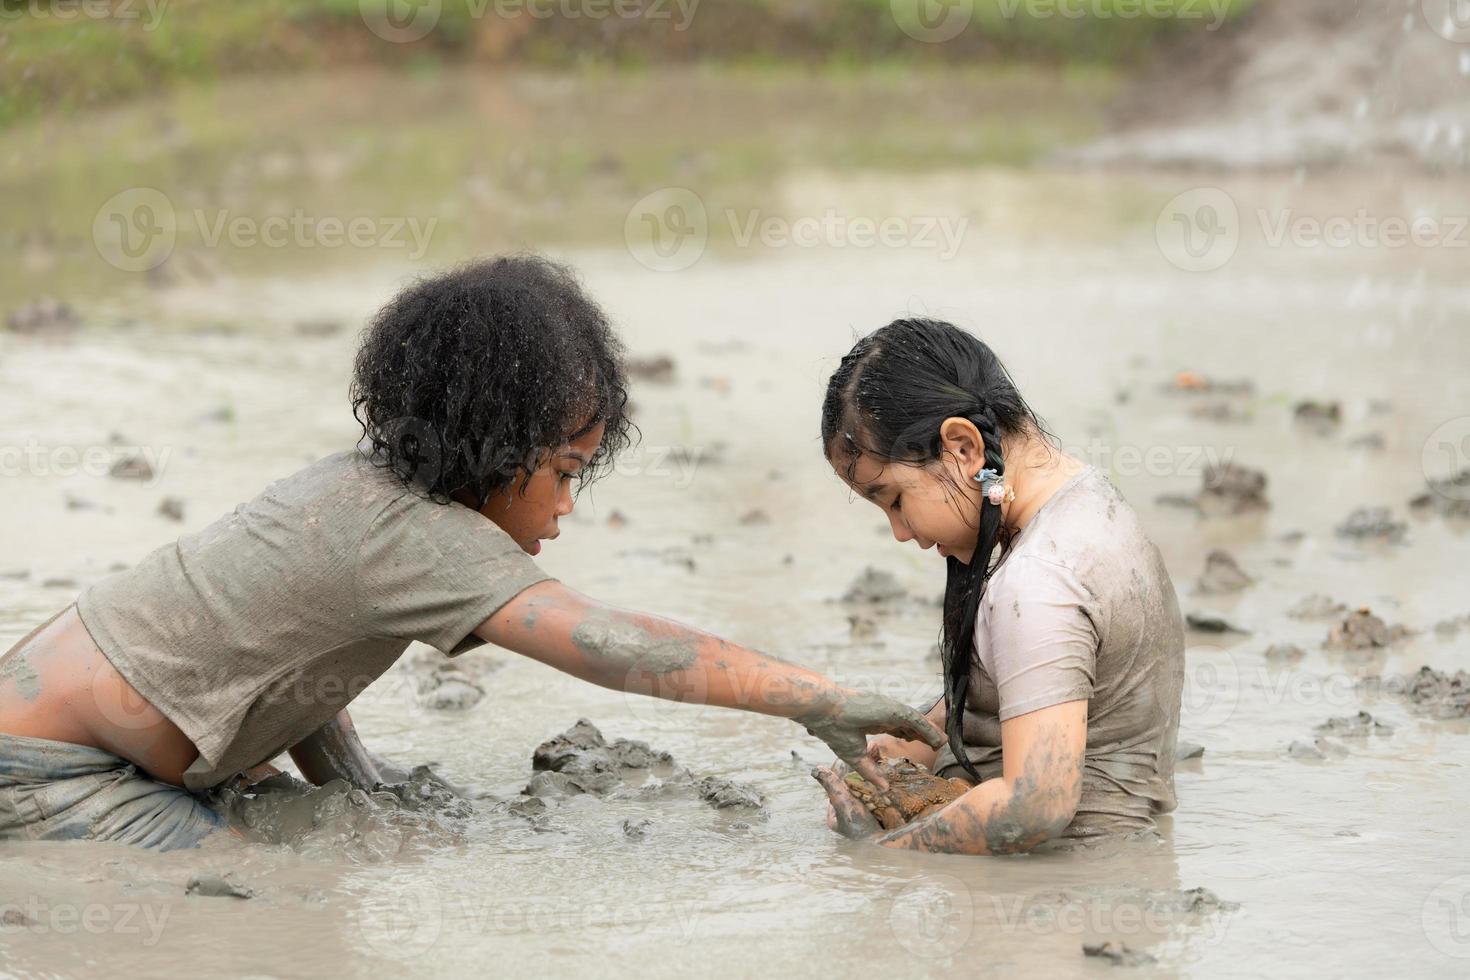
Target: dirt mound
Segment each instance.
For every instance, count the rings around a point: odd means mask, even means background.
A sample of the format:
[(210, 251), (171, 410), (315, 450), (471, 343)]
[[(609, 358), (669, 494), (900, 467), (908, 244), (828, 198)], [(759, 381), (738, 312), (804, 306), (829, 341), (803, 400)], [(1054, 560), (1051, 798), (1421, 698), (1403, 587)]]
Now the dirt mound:
[(1453, 21), (1451, 0), (1404, 0), (1262, 0), (1245, 17), (1212, 33), (1182, 35), (1117, 103), (1111, 136), (1062, 156), (1062, 162), (1082, 165), (1257, 170), (1336, 166), (1365, 167), (1401, 163), (1433, 171), (1470, 170), (1470, 25)]

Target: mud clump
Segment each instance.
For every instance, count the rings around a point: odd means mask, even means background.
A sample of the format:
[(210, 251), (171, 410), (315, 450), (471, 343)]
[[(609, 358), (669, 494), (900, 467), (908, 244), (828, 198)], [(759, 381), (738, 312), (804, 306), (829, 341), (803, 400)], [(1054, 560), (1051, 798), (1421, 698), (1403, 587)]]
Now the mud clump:
[(248, 899), (253, 898), (255, 893), (252, 889), (235, 883), (226, 876), (210, 873), (203, 873), (192, 876), (185, 889), (186, 895), (198, 897)]
[(1305, 650), (1295, 644), (1273, 644), (1264, 651), (1264, 656), (1267, 660), (1291, 663), (1301, 660), (1305, 657)]
[(1366, 737), (1370, 735), (1390, 735), (1395, 731), (1393, 727), (1375, 719), (1370, 713), (1361, 710), (1354, 715), (1342, 716), (1330, 718), (1316, 726), (1315, 730), (1318, 734), (1357, 738)]
[(1296, 404), (1293, 409), (1294, 422), (1306, 430), (1320, 436), (1327, 436), (1336, 431), (1342, 420), (1342, 408), (1339, 402), (1321, 402), (1308, 400)]
[[(1392, 689), (1400, 691), (1402, 696), (1417, 710), (1441, 720), (1470, 718), (1470, 674), (1461, 669), (1452, 674), (1435, 670), (1425, 665), (1414, 674), (1395, 677)], [(1383, 684), (1382, 679), (1375, 679), (1376, 684)]]
[(1268, 510), (1270, 506), (1266, 493), (1268, 482), (1265, 472), (1232, 463), (1208, 465), (1203, 476), (1203, 485), (1198, 498), (1199, 509), (1208, 514), (1240, 515)]
[(907, 591), (891, 572), (867, 566), (856, 577), (841, 598), (842, 603), (852, 605), (886, 605), (900, 602), (907, 598)]
[(1340, 625), (1330, 630), (1324, 644), (1325, 649), (1343, 651), (1359, 650), (1386, 647), (1410, 635), (1411, 631), (1400, 625), (1389, 626), (1366, 607), (1362, 607), (1345, 618)]
[(6, 327), (17, 334), (39, 335), (63, 333), (74, 329), (80, 324), (80, 319), (72, 307), (66, 303), (50, 297), (44, 297), (12, 311), (6, 316)]
[(1429, 480), (1425, 491), (1410, 499), (1409, 506), (1414, 513), (1425, 515), (1437, 514), (1442, 517), (1460, 520), (1470, 520), (1470, 468), (1451, 476)]
[(580, 719), (572, 728), (542, 743), (533, 751), (532, 764), (534, 770), (564, 773), (569, 775), (618, 771), (624, 769), (647, 769), (657, 766), (672, 766), (674, 759), (669, 753), (652, 749), (646, 742), (622, 739), (609, 743), (597, 727), (586, 719)]
[(436, 651), (424, 649), (414, 654), (407, 664), (414, 676), (415, 691), (418, 703), (429, 709), (444, 711), (467, 711), (479, 704), (487, 692), (484, 681), (487, 676), (500, 668), (500, 662), (482, 654), (467, 654), (451, 659)]
[(1319, 737), (1312, 740), (1295, 740), (1288, 746), (1287, 753), (1290, 757), (1302, 760), (1309, 760), (1322, 761), (1328, 758), (1338, 758), (1346, 755), (1347, 751), (1344, 747), (1324, 737)]
[(764, 807), (766, 801), (762, 793), (748, 786), (716, 777), (702, 777), (694, 780), (694, 787), (701, 799), (717, 809), (742, 808), (758, 809)]
[(676, 373), (676, 366), (674, 360), (665, 354), (656, 356), (634, 357), (626, 359), (626, 369), (629, 376), (637, 380), (663, 385), (674, 384)]
[(1354, 510), (1346, 520), (1335, 528), (1335, 533), (1340, 537), (1361, 541), (1374, 541), (1387, 544), (1397, 544), (1402, 543), (1407, 533), (1407, 523), (1393, 520), (1391, 511), (1384, 507), (1365, 507)]
[(160, 516), (175, 522), (183, 522), (185, 518), (185, 501), (181, 498), (169, 496), (162, 499), (156, 512)]
[(1286, 614), (1290, 618), (1312, 620), (1333, 618), (1346, 612), (1346, 605), (1336, 601), (1327, 596), (1319, 594), (1312, 594), (1297, 602)]
[(147, 482), (155, 478), (155, 470), (149, 461), (141, 455), (133, 454), (116, 461), (109, 470), (109, 476), (115, 479)]
[(1085, 957), (1102, 959), (1114, 965), (1132, 967), (1152, 964), (1157, 962), (1156, 957), (1146, 952), (1135, 950), (1121, 942), (1110, 940), (1098, 943), (1083, 943), (1082, 950)]
[(1205, 594), (1220, 594), (1238, 592), (1255, 582), (1239, 565), (1230, 553), (1222, 549), (1216, 549), (1207, 554), (1204, 570), (1197, 582), (1198, 591)]
[(1208, 611), (1194, 611), (1187, 614), (1186, 622), (1189, 627), (1200, 632), (1219, 634), (1233, 633), (1245, 635), (1249, 635), (1251, 631), (1239, 625), (1220, 614)]

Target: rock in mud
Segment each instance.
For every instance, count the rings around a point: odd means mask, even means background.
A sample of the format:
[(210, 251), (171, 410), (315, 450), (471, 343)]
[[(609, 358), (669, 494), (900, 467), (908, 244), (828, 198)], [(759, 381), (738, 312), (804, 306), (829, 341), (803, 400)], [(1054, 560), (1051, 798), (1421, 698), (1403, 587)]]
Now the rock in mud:
[(1342, 410), (1340, 402), (1321, 402), (1308, 400), (1296, 404), (1293, 409), (1293, 420), (1305, 429), (1319, 435), (1326, 436), (1336, 431), (1342, 420)]
[(1230, 553), (1222, 549), (1216, 549), (1207, 554), (1204, 570), (1197, 583), (1198, 591), (1205, 594), (1217, 594), (1238, 592), (1255, 582), (1239, 565)]
[(647, 835), (648, 829), (651, 825), (651, 821), (647, 819), (634, 820), (626, 818), (621, 826), (625, 837), (631, 840), (643, 840)]
[(1470, 467), (1452, 476), (1429, 480), (1425, 491), (1410, 500), (1410, 508), (1417, 514), (1436, 514), (1442, 517), (1470, 521)]
[(80, 319), (70, 305), (50, 297), (43, 297), (33, 302), (10, 312), (6, 319), (7, 328), (16, 333), (36, 335), (69, 331), (79, 325)]
[(1280, 644), (1273, 644), (1265, 650), (1264, 655), (1267, 660), (1290, 663), (1298, 661), (1304, 658), (1306, 653), (1302, 648), (1294, 644), (1282, 643)]
[(162, 499), (157, 510), (157, 515), (176, 522), (183, 522), (185, 518), (185, 503), (181, 498), (169, 496)]
[(1297, 602), (1292, 608), (1287, 611), (1286, 616), (1297, 619), (1330, 619), (1345, 613), (1347, 606), (1327, 596), (1319, 594), (1312, 594)]
[(1335, 533), (1340, 537), (1361, 541), (1373, 541), (1389, 544), (1402, 543), (1407, 532), (1407, 523), (1393, 520), (1391, 511), (1384, 507), (1365, 507), (1354, 510), (1345, 521), (1335, 528)]
[(1368, 712), (1361, 710), (1354, 715), (1333, 717), (1317, 725), (1315, 730), (1318, 734), (1333, 735), (1340, 737), (1366, 737), (1370, 735), (1391, 735), (1394, 731), (1393, 727), (1377, 720)]
[(1186, 622), (1189, 627), (1201, 632), (1220, 634), (1233, 633), (1249, 635), (1251, 631), (1237, 624), (1220, 614), (1209, 611), (1193, 611), (1186, 615)]
[(191, 896), (221, 898), (251, 899), (255, 894), (253, 890), (230, 881), (227, 877), (211, 873), (202, 873), (192, 877), (186, 886), (186, 894)]
[(1232, 463), (1212, 464), (1207, 466), (1203, 476), (1203, 485), (1199, 498), (1200, 508), (1208, 513), (1238, 515), (1267, 510), (1270, 506), (1266, 493), (1268, 482), (1265, 472)]
[(112, 478), (124, 480), (141, 481), (151, 481), (155, 476), (155, 470), (145, 457), (137, 454), (133, 454), (118, 460), (110, 467), (109, 474)]
[(1127, 966), (1131, 967), (1152, 964), (1158, 961), (1151, 954), (1133, 949), (1122, 942), (1109, 940), (1105, 942), (1082, 944), (1082, 950), (1085, 956), (1102, 959), (1116, 966)]
[(1410, 630), (1400, 625), (1390, 626), (1370, 611), (1369, 607), (1362, 607), (1344, 619), (1340, 625), (1330, 630), (1324, 644), (1325, 649), (1336, 650), (1361, 650), (1388, 646), (1410, 635)]
[(888, 604), (902, 601), (907, 595), (907, 591), (891, 572), (867, 566), (857, 576), (843, 595), (841, 601), (846, 604), (877, 605)]

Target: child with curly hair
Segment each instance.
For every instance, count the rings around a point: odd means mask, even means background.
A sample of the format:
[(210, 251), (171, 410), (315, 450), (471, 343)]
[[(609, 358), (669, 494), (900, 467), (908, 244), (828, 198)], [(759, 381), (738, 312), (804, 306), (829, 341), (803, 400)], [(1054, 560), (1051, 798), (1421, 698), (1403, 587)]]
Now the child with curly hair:
[(416, 640), (454, 656), (487, 641), (606, 687), (671, 699), (690, 689), (706, 691), (706, 703), (791, 718), (874, 779), (882, 779), (864, 752), (866, 734), (883, 732), (937, 744), (943, 737), (920, 713), (887, 699), (838, 687), (826, 677), (665, 619), (605, 606), (546, 576), (533, 560), (574, 507), (574, 487), (600, 475), (630, 440), (622, 351), (603, 314), (564, 266), (522, 255), (477, 262), (409, 286), (374, 318), (357, 355), (351, 401), (365, 436), (358, 448), (332, 455), (280, 480), (211, 525), (154, 551), (133, 568), (99, 581), (0, 659), (0, 839), (94, 839), (168, 849), (192, 847), (227, 823), (199, 794), (232, 780), (251, 782), (275, 771), (268, 763), (286, 751), (313, 784), (341, 777), (367, 790), (382, 782), (375, 758), (359, 743), (346, 708)]

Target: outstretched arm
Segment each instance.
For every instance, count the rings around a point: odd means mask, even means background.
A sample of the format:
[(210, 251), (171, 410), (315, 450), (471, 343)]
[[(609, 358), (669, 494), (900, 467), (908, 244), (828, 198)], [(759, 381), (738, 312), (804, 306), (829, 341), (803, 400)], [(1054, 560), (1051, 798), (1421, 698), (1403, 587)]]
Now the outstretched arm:
[(828, 769), (813, 773), (829, 793), (839, 831), (853, 838), (870, 840), (883, 846), (926, 851), (982, 855), (1024, 852), (1063, 831), (1071, 823), (1080, 800), (1087, 728), (1087, 700), (1076, 700), (1031, 712), (1002, 723), (1003, 774), (1000, 778), (987, 780), (936, 813), (889, 832), (880, 832), (860, 802), (847, 791), (846, 784)]
[(383, 779), (374, 762), (358, 737), (348, 712), (344, 709), (338, 715), (315, 732), (288, 750), (291, 757), (304, 777), (313, 784), (320, 786), (334, 779), (344, 779), (357, 788), (372, 792)]
[(486, 640), (603, 687), (670, 699), (752, 711), (793, 719), (878, 785), (884, 785), (873, 761), (865, 752), (867, 734), (887, 733), (937, 746), (943, 742), (942, 733), (913, 709), (888, 698), (838, 687), (827, 677), (660, 617), (608, 607), (553, 581), (528, 588), (481, 625), (475, 633)]

